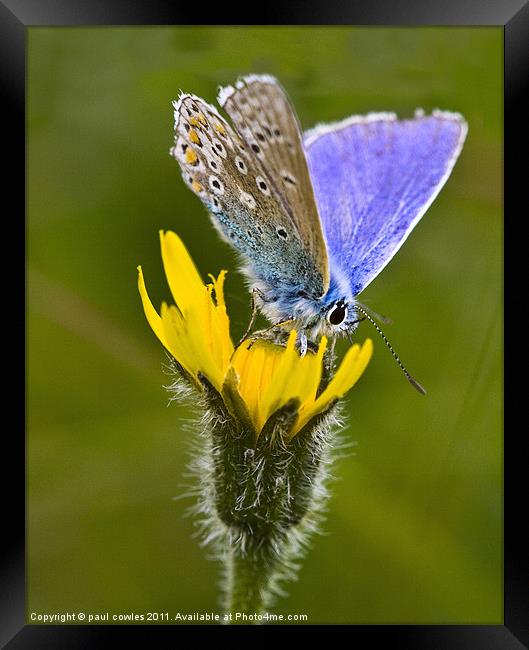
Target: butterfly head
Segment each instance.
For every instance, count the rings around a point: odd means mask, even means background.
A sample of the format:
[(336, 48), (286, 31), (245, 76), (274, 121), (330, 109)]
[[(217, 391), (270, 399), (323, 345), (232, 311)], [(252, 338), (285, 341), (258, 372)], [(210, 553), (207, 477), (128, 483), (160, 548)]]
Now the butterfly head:
[(355, 331), (359, 323), (362, 318), (359, 318), (356, 310), (354, 298), (343, 298), (333, 300), (320, 310), (321, 315), (319, 329), (320, 333), (330, 336), (342, 336), (349, 335)]

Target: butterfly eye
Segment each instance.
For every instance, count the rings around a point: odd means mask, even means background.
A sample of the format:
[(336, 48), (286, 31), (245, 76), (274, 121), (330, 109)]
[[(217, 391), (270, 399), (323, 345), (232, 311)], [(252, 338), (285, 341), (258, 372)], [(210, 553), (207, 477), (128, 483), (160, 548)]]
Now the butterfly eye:
[(339, 301), (330, 309), (327, 315), (327, 319), (330, 324), (335, 326), (339, 325), (344, 322), (347, 316), (347, 306), (342, 302), (344, 301)]

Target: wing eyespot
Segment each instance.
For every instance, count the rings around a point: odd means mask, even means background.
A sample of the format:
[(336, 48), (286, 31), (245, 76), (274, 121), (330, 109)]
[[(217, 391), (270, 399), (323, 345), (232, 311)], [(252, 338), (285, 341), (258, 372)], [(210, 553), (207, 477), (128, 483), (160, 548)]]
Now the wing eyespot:
[(270, 194), (270, 190), (266, 182), (261, 176), (257, 176), (255, 180), (259, 189), (264, 195), (269, 196)]
[(217, 177), (213, 175), (209, 177), (209, 183), (210, 187), (215, 194), (220, 195), (224, 194), (224, 185)]
[(247, 174), (247, 168), (246, 164), (243, 159), (239, 156), (236, 156), (235, 161), (236, 166), (239, 171), (243, 174)]
[(211, 201), (210, 210), (215, 213), (223, 211), (222, 210), (222, 205), (216, 196), (213, 196)]
[(213, 141), (212, 139), (213, 146), (213, 150), (217, 152), (223, 157), (226, 158), (227, 154), (226, 150), (224, 146), (219, 140), (215, 139)]

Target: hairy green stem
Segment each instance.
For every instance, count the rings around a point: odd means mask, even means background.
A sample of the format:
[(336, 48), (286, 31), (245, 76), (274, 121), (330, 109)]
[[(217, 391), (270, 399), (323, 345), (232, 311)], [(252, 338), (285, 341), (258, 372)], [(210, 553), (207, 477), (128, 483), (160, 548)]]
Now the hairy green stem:
[(238, 547), (233, 548), (228, 559), (228, 603), (232, 624), (248, 624), (249, 620), (240, 615), (247, 614), (264, 614), (269, 606), (270, 596), (270, 585), (274, 571), (274, 563), (265, 549), (257, 549), (253, 544), (244, 552)]

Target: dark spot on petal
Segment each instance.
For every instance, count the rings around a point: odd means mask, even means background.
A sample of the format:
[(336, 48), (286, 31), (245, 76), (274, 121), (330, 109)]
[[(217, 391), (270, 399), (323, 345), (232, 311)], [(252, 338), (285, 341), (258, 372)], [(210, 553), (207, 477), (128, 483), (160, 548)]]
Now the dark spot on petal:
[(256, 135), (259, 141), (263, 142), (265, 141), (265, 137), (264, 136), (261, 132), (257, 132)]
[(278, 228), (277, 231), (278, 236), (286, 240), (287, 238), (287, 233), (285, 229), (283, 228)]
[(256, 144), (255, 143), (251, 145), (252, 150), (256, 153), (259, 153), (260, 151), (260, 147)]

